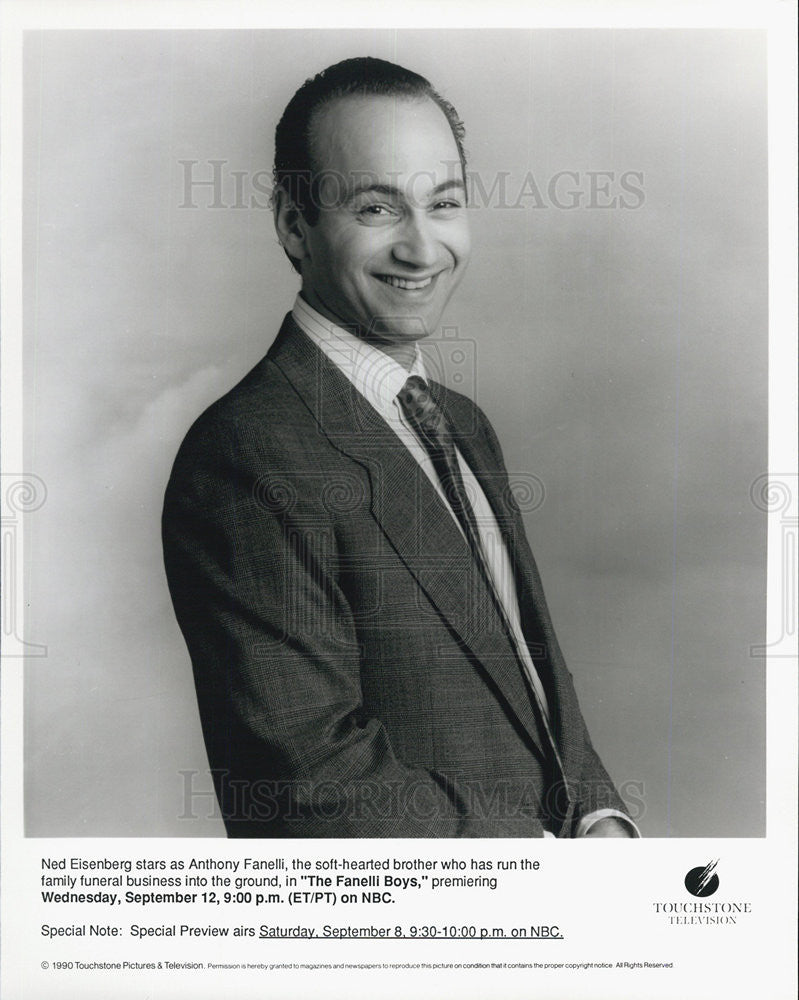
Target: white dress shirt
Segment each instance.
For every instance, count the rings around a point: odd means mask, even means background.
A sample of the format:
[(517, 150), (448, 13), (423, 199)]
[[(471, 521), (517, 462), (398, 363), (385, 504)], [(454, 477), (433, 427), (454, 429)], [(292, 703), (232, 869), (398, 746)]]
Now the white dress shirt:
[[(314, 309), (298, 293), (291, 313), (299, 327), (342, 372), (394, 431), (425, 473), (462, 534), (463, 530), (444, 493), (440, 480), (429, 455), (407, 418), (397, 397), (409, 376), (417, 375), (426, 380), (423, 360), (417, 347), (413, 363), (408, 370), (385, 353), (329, 320)], [(543, 686), (532, 659), (521, 626), (518, 598), (510, 558), (492, 509), (476, 477), (456, 447), (456, 454), (464, 485), (474, 513), (486, 562), (498, 597), (510, 628), (514, 645), (547, 725), (549, 721), (549, 708)], [(581, 819), (576, 835), (581, 837), (593, 823), (606, 816), (617, 816), (629, 824), (629, 819), (615, 810), (600, 810)]]

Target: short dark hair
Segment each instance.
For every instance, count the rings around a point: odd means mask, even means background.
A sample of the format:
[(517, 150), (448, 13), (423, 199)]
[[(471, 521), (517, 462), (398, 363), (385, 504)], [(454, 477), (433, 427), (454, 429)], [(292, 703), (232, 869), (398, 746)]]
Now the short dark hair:
[[(334, 100), (349, 96), (390, 96), (411, 99), (429, 98), (440, 108), (449, 123), (456, 144), (465, 182), (466, 160), (464, 148), (465, 128), (453, 105), (440, 95), (426, 78), (399, 65), (374, 57), (359, 57), (345, 60), (331, 66), (305, 81), (290, 100), (276, 128), (275, 137), (274, 185), (284, 190), (309, 224), (314, 225), (318, 220), (319, 202), (315, 194), (315, 168), (312, 152), (312, 132), (315, 118), (323, 107)], [(295, 268), (299, 270), (296, 262), (290, 257)]]

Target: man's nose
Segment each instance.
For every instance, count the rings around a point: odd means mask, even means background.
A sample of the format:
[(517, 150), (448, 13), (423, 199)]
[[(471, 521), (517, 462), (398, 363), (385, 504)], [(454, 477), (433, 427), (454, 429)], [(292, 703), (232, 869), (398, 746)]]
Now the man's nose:
[(431, 267), (439, 258), (440, 253), (437, 240), (431, 224), (422, 213), (410, 213), (396, 233), (397, 238), (392, 248), (393, 255), (396, 260), (409, 266), (420, 268)]

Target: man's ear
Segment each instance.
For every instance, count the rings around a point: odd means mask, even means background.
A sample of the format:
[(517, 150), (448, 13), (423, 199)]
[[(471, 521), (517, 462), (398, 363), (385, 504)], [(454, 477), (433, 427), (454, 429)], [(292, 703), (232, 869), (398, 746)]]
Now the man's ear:
[(307, 223), (287, 192), (279, 185), (274, 192), (273, 209), (275, 228), (280, 242), (284, 249), (290, 257), (296, 260), (301, 260), (308, 256), (308, 251), (305, 234)]

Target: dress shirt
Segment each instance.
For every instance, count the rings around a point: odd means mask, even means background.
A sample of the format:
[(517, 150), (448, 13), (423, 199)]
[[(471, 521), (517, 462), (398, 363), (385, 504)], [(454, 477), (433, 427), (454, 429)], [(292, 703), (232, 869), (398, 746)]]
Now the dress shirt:
[[(407, 369), (385, 353), (324, 317), (298, 293), (292, 311), (293, 318), (301, 329), (376, 410), (407, 448), (429, 479), (462, 535), (463, 529), (448, 502), (430, 456), (405, 415), (397, 396), (410, 375), (417, 375), (427, 381), (422, 357), (417, 346), (412, 366)], [(522, 630), (517, 593), (510, 558), (494, 514), (476, 477), (456, 447), (456, 455), (466, 491), (473, 509), (485, 558), (497, 595), (507, 619), (516, 651), (548, 727), (550, 714), (543, 686), (532, 659)], [(614, 810), (599, 810), (581, 819), (575, 836), (583, 836), (593, 823), (608, 816), (615, 816), (631, 826), (629, 818)]]

